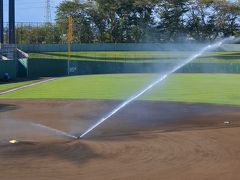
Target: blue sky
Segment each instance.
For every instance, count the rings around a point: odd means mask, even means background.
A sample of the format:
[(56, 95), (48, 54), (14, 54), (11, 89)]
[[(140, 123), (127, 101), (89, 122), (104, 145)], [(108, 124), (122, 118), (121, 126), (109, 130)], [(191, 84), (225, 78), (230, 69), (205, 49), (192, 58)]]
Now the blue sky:
[[(44, 22), (45, 6), (45, 1), (47, 0), (15, 0), (16, 4), (16, 22)], [(51, 11), (52, 19), (53, 21), (55, 17), (54, 15), (56, 10), (56, 6), (63, 0), (51, 0)], [(4, 0), (4, 17), (6, 23), (8, 20), (8, 0)]]

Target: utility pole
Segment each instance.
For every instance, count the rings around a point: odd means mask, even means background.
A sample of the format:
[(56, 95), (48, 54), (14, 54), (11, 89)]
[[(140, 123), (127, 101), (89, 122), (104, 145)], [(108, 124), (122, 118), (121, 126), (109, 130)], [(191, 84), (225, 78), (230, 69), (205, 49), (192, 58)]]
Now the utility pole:
[(46, 2), (45, 9), (45, 21), (46, 23), (50, 23), (51, 21), (51, 0), (46, 0), (45, 4)]

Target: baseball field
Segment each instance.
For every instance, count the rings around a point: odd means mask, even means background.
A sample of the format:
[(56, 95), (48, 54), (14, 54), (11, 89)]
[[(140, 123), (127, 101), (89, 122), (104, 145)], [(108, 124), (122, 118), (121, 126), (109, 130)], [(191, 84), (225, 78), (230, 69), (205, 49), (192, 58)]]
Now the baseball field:
[[(0, 138), (0, 163), (1, 179), (69, 179), (164, 179), (223, 179), (239, 179), (240, 155), (240, 85), (240, 74), (199, 74), (195, 73), (181, 74), (175, 73), (142, 96), (121, 110), (82, 139), (76, 140), (63, 136), (59, 133), (45, 128), (39, 124), (78, 136), (128, 98), (158, 78), (159, 74), (119, 74), (87, 75), (58, 78), (31, 86), (25, 86), (42, 81), (38, 79), (29, 81), (10, 83), (0, 85)], [(73, 60), (83, 60), (126, 61), (140, 61), (176, 61), (176, 55), (167, 54), (161, 54), (162, 60), (157, 52), (144, 52), (86, 53), (85, 52), (72, 54)], [(236, 63), (240, 62), (239, 52), (214, 52), (206, 54), (196, 61), (203, 62), (223, 62)], [(30, 55), (34, 58), (53, 58), (67, 60), (67, 53), (40, 53)], [(18, 140), (17, 144), (8, 144), (11, 139)], [(188, 56), (185, 51), (177, 57), (181, 58)], [(14, 90), (5, 94), (1, 94), (12, 89)]]

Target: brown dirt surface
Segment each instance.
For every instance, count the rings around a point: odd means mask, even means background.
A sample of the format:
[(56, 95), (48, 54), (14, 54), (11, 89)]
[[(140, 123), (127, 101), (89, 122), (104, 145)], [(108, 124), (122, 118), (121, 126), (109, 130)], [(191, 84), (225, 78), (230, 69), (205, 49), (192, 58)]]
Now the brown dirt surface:
[[(158, 102), (136, 101), (128, 106), (83, 139), (79, 140), (74, 140), (32, 125), (31, 123), (41, 124), (77, 135), (81, 134), (103, 116), (119, 104), (119, 101), (86, 101), (8, 100), (0, 100), (0, 179), (7, 180), (37, 180), (64, 179), (68, 180), (85, 179), (89, 180), (106, 179), (145, 179), (149, 180), (168, 179), (173, 180), (178, 179), (211, 180), (215, 179), (222, 180), (240, 179), (240, 106), (232, 106), (201, 104), (192, 104), (168, 102)], [(20, 142), (12, 145), (7, 142), (12, 139), (16, 139)]]

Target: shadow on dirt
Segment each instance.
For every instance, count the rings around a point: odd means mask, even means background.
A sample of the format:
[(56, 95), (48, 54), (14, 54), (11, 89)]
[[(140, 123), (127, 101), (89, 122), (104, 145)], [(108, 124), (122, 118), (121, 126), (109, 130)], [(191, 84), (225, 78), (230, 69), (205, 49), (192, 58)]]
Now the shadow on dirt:
[(31, 143), (25, 142), (20, 142), (16, 144), (11, 144), (7, 143), (3, 144), (0, 145), (0, 157), (6, 159), (12, 159), (21, 158), (29, 160), (34, 160), (35, 158), (39, 159), (46, 158), (46, 159), (50, 158), (54, 158), (58, 159), (62, 161), (69, 161), (76, 164), (77, 165), (81, 165), (91, 159), (101, 158), (101, 156), (92, 151), (90, 147), (85, 143), (79, 141), (57, 142), (32, 142)]
[(15, 105), (7, 104), (0, 104), (0, 112), (4, 112), (18, 109), (19, 107)]

